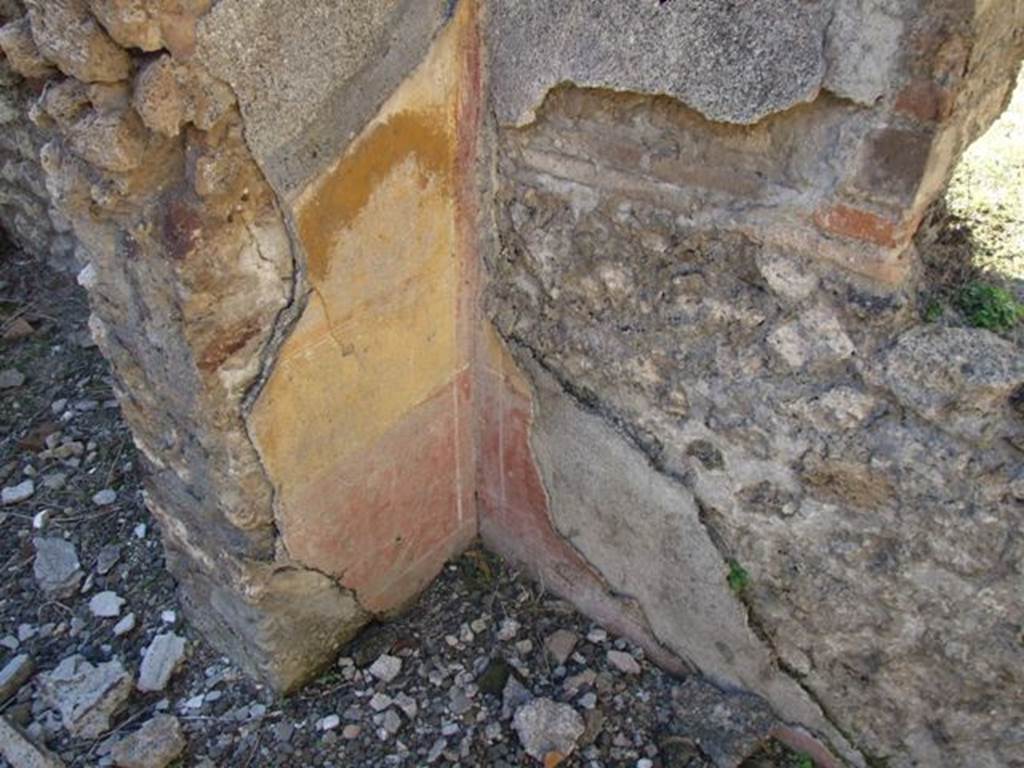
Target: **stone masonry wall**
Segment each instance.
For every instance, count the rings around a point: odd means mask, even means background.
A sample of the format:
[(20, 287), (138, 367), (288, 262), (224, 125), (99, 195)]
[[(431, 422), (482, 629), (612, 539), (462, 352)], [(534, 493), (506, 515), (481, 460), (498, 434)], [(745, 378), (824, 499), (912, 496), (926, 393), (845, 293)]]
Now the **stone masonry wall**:
[(78, 266), (74, 253), (75, 241), (70, 232), (70, 223), (57, 211), (51, 207), (38, 152), (49, 137), (29, 120), (29, 110), (37, 97), (40, 84), (55, 73), (53, 65), (35, 56), (22, 6), (14, 1), (0, 4), (0, 26), (4, 31), (0, 45), (12, 52), (0, 60), (0, 225), (22, 249), (62, 270), (69, 270)]
[[(759, 692), (790, 722), (804, 724), (854, 764), (999, 766), (1021, 760), (1017, 718), (1021, 705), (1020, 495), (1022, 422), (1012, 403), (1024, 380), (1024, 353), (986, 330), (922, 325), (915, 301), (921, 278), (911, 238), (962, 149), (998, 114), (1011, 91), (1021, 53), (1022, 3), (764, 2), (651, 5), (640, 10), (617, 3), (570, 3), (556, 11), (541, 1), (494, 6), (491, 17), (492, 79), (498, 124), (496, 218), (501, 241), (488, 259), (487, 311), (523, 374), (508, 376), (506, 407), (495, 453), (515, 460), (522, 491), (482, 479), (484, 541), (527, 564), (562, 593), (606, 612), (612, 595), (624, 596), (625, 627), (658, 655), (667, 650), (720, 682)], [(510, 544), (524, 519), (568, 545)], [(729, 575), (742, 567), (750, 584), (730, 590)]]
[[(147, 503), (162, 524), (169, 568), (177, 576), (188, 615), (223, 651), (282, 691), (294, 688), (332, 659), (343, 642), (376, 613), (393, 610), (413, 596), (451, 554), (475, 536), (476, 518), (455, 467), (472, 461), (471, 440), (460, 435), (458, 367), (466, 361), (459, 254), (467, 235), (452, 202), (465, 192), (457, 167), (468, 162), (456, 149), (457, 136), (474, 136), (462, 83), (471, 72), (472, 3), (427, 56), (450, 17), (446, 3), (366, 3), (326, 8), (317, 3), (93, 0), (33, 0), (0, 31), (6, 62), (28, 82), (2, 92), (25, 103), (10, 115), (36, 141), (47, 186), (36, 197), (50, 200), (75, 236), (85, 268), (78, 278), (91, 294), (93, 333), (113, 367), (123, 409), (148, 466)], [(383, 316), (404, 284), (412, 287), (405, 303), (418, 313), (424, 296), (436, 296), (436, 316), (447, 318), (447, 336), (436, 334), (433, 315), (422, 313), (382, 327), (340, 269), (329, 284), (338, 222), (371, 205), (367, 224), (347, 235), (345, 246), (372, 258), (382, 222), (374, 218), (389, 202), (421, 216), (423, 235), (395, 242), (392, 266), (367, 294), (381, 296)], [(405, 531), (400, 514), (417, 501), (409, 490), (381, 498), (381, 489), (395, 489), (394, 420), (425, 397), (437, 400), (439, 420), (412, 411), (404, 429), (420, 440), (415, 451), (439, 491), (422, 509), (419, 533)], [(396, 413), (374, 406), (397, 352), (436, 337), (437, 388), (392, 398)], [(342, 159), (353, 140), (416, 66), (421, 69), (365, 141), (373, 150), (406, 136), (411, 145), (392, 156), (401, 177), (388, 182), (389, 167)], [(365, 174), (361, 201), (330, 190), (339, 168)], [(380, 469), (367, 464), (356, 436), (382, 441)], [(338, 486), (308, 495), (318, 460)], [(347, 399), (368, 426), (329, 421)], [(309, 548), (325, 541), (332, 556), (350, 550), (366, 561), (327, 561)], [(351, 499), (366, 480), (364, 522), (349, 514)], [(312, 353), (322, 341), (355, 332), (324, 358)], [(391, 508), (397, 535), (380, 536), (381, 512)], [(319, 516), (299, 517), (311, 498), (324, 504)], [(393, 571), (381, 572), (382, 547), (392, 549)], [(309, 360), (297, 390), (291, 384), (299, 360)], [(427, 131), (423, 146), (416, 145), (419, 119)], [(371, 267), (346, 258), (372, 281)], [(311, 523), (339, 528), (329, 538)], [(410, 382), (423, 361), (414, 359)], [(330, 320), (316, 328), (312, 315)], [(335, 474), (347, 466), (351, 480)]]
[(147, 502), (162, 525), (168, 560), (189, 616), (223, 652), (285, 692), (313, 676), (363, 624), (404, 607), (450, 557), (477, 536), (671, 670), (698, 669), (722, 685), (756, 691), (793, 727), (780, 734), (830, 765), (830, 752), (855, 765), (1024, 766), (1020, 743), (1024, 611), (1020, 597), (1024, 357), (1018, 346), (987, 331), (921, 322), (917, 296), (926, 287), (912, 238), (960, 152), (996, 117), (1009, 97), (1024, 45), (1024, 0), (714, 0), (623, 3), (615, 0), (348, 0), (0, 0), (0, 222), (29, 249), (83, 264), (95, 338), (112, 364), (123, 409), (148, 468)]

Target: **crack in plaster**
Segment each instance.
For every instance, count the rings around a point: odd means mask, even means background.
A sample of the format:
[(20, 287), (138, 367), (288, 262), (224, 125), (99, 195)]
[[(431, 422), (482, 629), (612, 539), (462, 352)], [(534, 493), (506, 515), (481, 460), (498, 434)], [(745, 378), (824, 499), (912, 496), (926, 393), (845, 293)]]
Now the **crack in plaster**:
[[(721, 544), (720, 534), (703, 515), (704, 503), (683, 477), (665, 466), (656, 449), (647, 444), (625, 420), (601, 408), (597, 400), (584, 397), (575, 386), (557, 371), (551, 368), (526, 341), (518, 337), (508, 338), (499, 331), (499, 335), (512, 346), (525, 352), (557, 382), (563, 393), (582, 409), (597, 416), (628, 440), (654, 470), (678, 484), (693, 494), (699, 510), (698, 520), (722, 563), (724, 571), (728, 569), (729, 559)], [(755, 636), (768, 652), (771, 659), (785, 676), (803, 692), (818, 710), (824, 722), (834, 728), (837, 734), (847, 741), (846, 749), (832, 749), (841, 754), (849, 750), (870, 765), (870, 759), (838, 724), (816, 695), (782, 659), (764, 629), (760, 618), (748, 602), (740, 597), (739, 601)], [(674, 650), (668, 649), (654, 631), (643, 607), (636, 599), (630, 596), (629, 600), (636, 605), (651, 635), (672, 658), (678, 658), (693, 668), (697, 667)], [(553, 528), (560, 534), (565, 542), (598, 577), (602, 584), (607, 584), (606, 577), (567, 539), (548, 512), (548, 516)], [(614, 590), (606, 588), (611, 596), (619, 596)], [(821, 735), (827, 744), (833, 740)]]

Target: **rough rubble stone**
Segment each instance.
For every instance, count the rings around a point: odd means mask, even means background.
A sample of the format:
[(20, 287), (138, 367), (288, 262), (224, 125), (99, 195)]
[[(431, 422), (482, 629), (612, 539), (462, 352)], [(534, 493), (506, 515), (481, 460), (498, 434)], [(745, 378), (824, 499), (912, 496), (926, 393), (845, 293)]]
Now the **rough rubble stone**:
[(156, 636), (145, 651), (139, 673), (137, 687), (140, 691), (147, 692), (161, 691), (165, 688), (173, 673), (184, 658), (185, 652), (185, 640), (174, 633), (164, 633)]
[[(138, 0), (88, 0), (93, 13), (113, 39), (120, 45), (127, 48), (135, 48), (149, 52), (156, 51), (163, 47), (163, 36), (160, 23), (161, 10), (173, 4), (162, 0), (151, 2), (138, 2)], [(196, 5), (195, 0), (179, 5)]]
[(27, 16), (23, 16), (0, 27), (0, 47), (14, 71), (23, 77), (30, 78), (46, 78), (54, 74), (56, 70), (53, 65), (42, 56), (32, 36), (31, 27)]
[(139, 117), (133, 110), (125, 108), (116, 111), (91, 113), (75, 123), (68, 132), (69, 143), (73, 151), (85, 161), (102, 169), (122, 173), (134, 170), (141, 165), (148, 146), (148, 134)]
[(609, 650), (607, 654), (607, 658), (610, 664), (619, 671), (624, 673), (633, 675), (640, 674), (642, 670), (639, 664), (631, 654), (621, 651), (613, 650)]
[(78, 654), (65, 659), (52, 671), (40, 676), (40, 690), (45, 701), (59, 711), (63, 723), (72, 735), (83, 738), (97, 738), (109, 730), (111, 718), (130, 696), (132, 687), (131, 679), (119, 661), (115, 660), (95, 666)]
[(990, 440), (1004, 431), (1011, 407), (1011, 398), (1024, 384), (1024, 349), (983, 329), (922, 326), (905, 333), (881, 356), (868, 374), (878, 385), (890, 390), (899, 401), (925, 419), (944, 429), (951, 430), (969, 440)]
[(101, 26), (91, 14), (84, 0), (25, 0), (34, 39), (42, 55), (66, 74), (84, 82), (114, 82), (127, 79), (132, 71), (131, 57), (113, 42)]
[(113, 747), (110, 754), (115, 765), (121, 768), (164, 768), (173, 762), (185, 749), (187, 743), (179, 722), (176, 718), (170, 715), (158, 715), (142, 725), (139, 730), (119, 741)]
[(46, 537), (38, 537), (33, 541), (36, 552), (33, 568), (35, 578), (41, 589), (47, 594), (59, 598), (67, 597), (75, 593), (83, 576), (75, 547), (71, 542), (60, 538)]
[(513, 725), (527, 754), (539, 761), (548, 764), (549, 756), (555, 755), (555, 760), (570, 755), (575, 749), (578, 741), (585, 731), (583, 719), (571, 706), (557, 703), (547, 698), (538, 698), (520, 707), (514, 715)]

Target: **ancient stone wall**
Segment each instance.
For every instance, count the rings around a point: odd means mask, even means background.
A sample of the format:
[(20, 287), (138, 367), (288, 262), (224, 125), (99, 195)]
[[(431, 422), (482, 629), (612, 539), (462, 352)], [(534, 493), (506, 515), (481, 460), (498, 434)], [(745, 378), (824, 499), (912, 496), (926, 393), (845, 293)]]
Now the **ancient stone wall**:
[[(34, 0), (2, 30), (5, 55), (36, 89), (16, 120), (31, 114), (50, 201), (74, 230), (85, 267), (79, 278), (91, 293), (93, 334), (113, 365), (123, 408), (149, 467), (148, 505), (162, 523), (168, 561), (191, 617), (222, 650), (281, 690), (292, 689), (332, 659), (341, 644), (369, 619), (407, 602), (476, 531), (470, 486), (459, 483), (459, 466), (472, 478), (472, 444), (462, 412), (468, 356), (464, 245), (470, 225), (459, 218), (454, 200), (467, 194), (460, 168), (476, 168), (457, 142), (473, 140), (475, 119), (463, 83), (472, 82), (474, 17), (469, 3), (454, 24), (446, 3), (359, 3), (327, 8), (318, 3), (97, 2)], [(361, 190), (340, 189), (339, 177), (361, 176)], [(414, 531), (404, 525), (414, 504), (422, 521)], [(405, 472), (404, 456), (421, 461), (417, 472)], [(350, 145), (365, 148), (363, 157), (345, 152)], [(21, 99), (24, 86), (3, 93)]]
[(70, 222), (51, 206), (40, 161), (40, 149), (49, 137), (31, 122), (29, 113), (42, 83), (55, 73), (54, 66), (36, 55), (23, 9), (18, 2), (0, 3), (0, 25), (3, 29), (1, 45), (8, 52), (0, 62), (0, 225), (19, 247), (61, 270), (72, 270), (79, 265), (74, 254), (75, 242), (70, 232)]
[[(764, 3), (663, 4), (639, 10), (612, 3), (496, 5), (491, 21), (493, 89), (498, 122), (496, 219), (501, 241), (488, 260), (487, 311), (529, 382), (510, 386), (506, 455), (518, 455), (532, 497), (481, 482), (483, 538), (585, 605), (624, 594), (635, 635), (660, 654), (665, 648), (723, 684), (758, 691), (787, 719), (808, 726), (850, 761), (894, 765), (1008, 765), (1021, 756), (1013, 725), (1021, 705), (1019, 557), (1022, 422), (1010, 402), (1024, 379), (1022, 350), (985, 330), (924, 326), (916, 299), (922, 280), (911, 239), (963, 147), (998, 114), (1010, 91), (1020, 56), (1022, 3)], [(507, 544), (523, 523), (546, 525), (572, 549)], [(588, 30), (567, 44), (559, 32), (566, 28)]]
[(1019, 757), (1023, 611), (1019, 595), (1024, 429), (1018, 404), (1024, 369), (1020, 347), (987, 331), (922, 323), (918, 296), (927, 285), (912, 238), (960, 152), (999, 114), (1011, 91), (1024, 42), (1022, 0), (775, 0), (625, 3), (609, 0), (348, 0), (31, 0), (2, 3), (1, 201), (4, 227), (32, 248), (81, 259), (95, 336), (115, 369), (121, 403), (149, 469), (148, 495), (190, 618), (226, 653), (282, 691), (308, 680), (366, 621), (398, 611), (475, 535), (672, 670), (698, 669), (722, 685), (756, 691), (794, 728), (783, 734), (828, 763), (829, 750), (854, 764), (1011, 766)]

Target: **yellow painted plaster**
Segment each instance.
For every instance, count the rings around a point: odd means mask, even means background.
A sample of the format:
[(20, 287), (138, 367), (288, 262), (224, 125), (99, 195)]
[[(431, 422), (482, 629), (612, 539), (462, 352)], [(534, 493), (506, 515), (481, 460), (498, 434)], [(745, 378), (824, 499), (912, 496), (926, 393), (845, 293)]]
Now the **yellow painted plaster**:
[(281, 350), (274, 369), (251, 414), (251, 431), (285, 508), (298, 488), (339, 466), (346, 457), (369, 447), (413, 408), (452, 380), (466, 360), (458, 348), (456, 321), (459, 282), (454, 181), (459, 34), (456, 22), (440, 38), (420, 68), (400, 87), (369, 126), (337, 162), (296, 199), (293, 213), (306, 255), (311, 293), (305, 310)]

